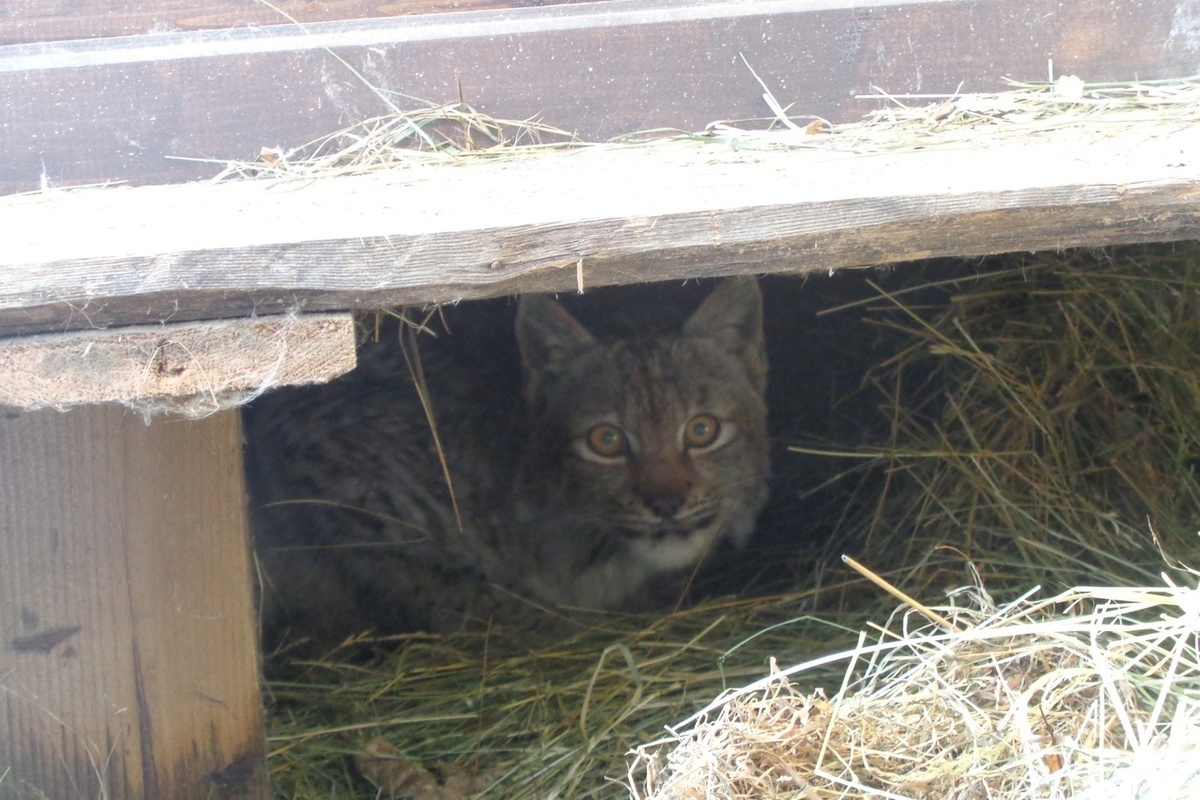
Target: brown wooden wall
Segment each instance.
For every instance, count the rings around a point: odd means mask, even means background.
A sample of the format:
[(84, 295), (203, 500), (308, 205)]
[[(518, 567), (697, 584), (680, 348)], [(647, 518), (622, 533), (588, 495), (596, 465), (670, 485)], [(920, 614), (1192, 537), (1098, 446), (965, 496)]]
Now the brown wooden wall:
[[(1200, 58), (1200, 11), (1164, 0), (952, 0), (845, 7), (829, 2), (774, 0), (740, 3), (706, 0), (640, 0), (498, 9), (488, 0), (456, 13), (405, 14), (416, 5), (283, 4), (312, 24), (275, 26), (261, 4), (167, 2), (150, 13), (116, 3), (85, 2), (77, 12), (58, 2), (37, 7), (28, 1), (3, 7), (0, 55), (0, 192), (118, 180), (136, 183), (175, 182), (212, 176), (215, 165), (182, 159), (252, 159), (262, 146), (296, 146), (356, 120), (387, 111), (386, 105), (325, 48), (332, 49), (378, 88), (442, 104), (462, 97), (485, 113), (508, 118), (537, 117), (593, 140), (654, 127), (700, 128), (713, 120), (767, 115), (761, 89), (740, 59), (742, 55), (792, 112), (849, 122), (878, 104), (855, 97), (878, 85), (895, 94), (985, 91), (1003, 87), (1002, 78), (1045, 79), (1051, 59), (1055, 74), (1074, 73), (1090, 81), (1177, 77), (1196, 73)], [(447, 4), (422, 2), (419, 8), (443, 12)], [(402, 98), (397, 105), (422, 105)]]

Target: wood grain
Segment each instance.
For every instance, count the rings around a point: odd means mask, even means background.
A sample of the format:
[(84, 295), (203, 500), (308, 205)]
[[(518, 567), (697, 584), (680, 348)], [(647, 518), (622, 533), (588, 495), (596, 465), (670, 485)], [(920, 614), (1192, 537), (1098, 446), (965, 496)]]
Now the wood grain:
[(186, 31), (280, 24), (290, 19), (305, 24), (327, 21), (418, 14), (546, 5), (539, 0), (388, 0), (381, 2), (366, 0), (275, 0), (269, 4), (258, 2), (163, 0), (150, 4), (126, 2), (122, 0), (9, 0), (0, 21), (0, 44), (55, 41), (136, 35), (160, 31)]
[(996, 91), (1006, 78), (1045, 79), (1052, 59), (1054, 75), (1075, 74), (1092, 81), (1168, 78), (1194, 74), (1200, 43), (1187, 23), (1187, 6), (1164, 0), (1067, 0), (1049, 5), (1038, 0), (953, 0), (863, 5), (821, 0), (761, 0), (741, 4), (721, 0), (615, 0), (599, 3), (313, 23), (303, 28), (272, 26), (203, 32), (170, 31), (147, 36), (0, 46), (0, 193), (118, 180), (141, 184), (185, 181), (212, 176), (219, 167), (193, 159), (249, 159), (265, 147), (295, 147), (389, 109), (333, 55), (347, 60), (371, 85), (396, 94), (403, 108), (465, 100), (496, 118), (538, 118), (594, 141), (661, 126), (697, 131), (713, 120), (767, 116), (770, 112), (743, 56), (781, 102), (798, 115), (818, 115), (836, 122), (856, 121), (880, 102), (859, 98), (877, 85), (892, 93)]
[(0, 403), (19, 408), (65, 408), (79, 404), (120, 403), (149, 416), (166, 413), (196, 417), (239, 405), (268, 388), (304, 383), (325, 382), (355, 367), (355, 329), (349, 314), (316, 314), (302, 316), (125, 327), (102, 331), (84, 331), (0, 340)]
[(267, 798), (265, 752), (240, 460), (240, 429), (236, 412), (224, 412), (199, 421), (144, 422), (141, 417), (114, 407), (95, 406), (68, 412), (0, 412), (0, 532), (0, 773), (17, 795), (59, 798)]
[[(680, 141), (637, 147), (612, 146), (508, 159), (421, 165), (376, 174), (278, 184), (269, 181), (56, 192), (0, 199), (0, 227), (10, 232), (0, 256), (0, 331), (19, 332), (264, 313), (421, 304), (532, 291), (566, 291), (585, 286), (752, 272), (804, 272), (926, 258), (1197, 237), (1200, 233), (1200, 126), (1150, 121), (1090, 128), (1086, 125), (869, 155), (811, 145), (787, 148)], [(64, 218), (74, 220), (70, 237), (54, 235)]]

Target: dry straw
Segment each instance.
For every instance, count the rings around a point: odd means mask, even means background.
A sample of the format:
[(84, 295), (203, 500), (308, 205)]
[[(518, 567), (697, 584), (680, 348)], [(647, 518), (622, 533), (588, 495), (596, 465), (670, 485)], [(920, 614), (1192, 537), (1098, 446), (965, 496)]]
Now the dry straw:
[[(922, 146), (968, 142), (982, 138), (1008, 137), (1027, 138), (1049, 130), (1074, 129), (1084, 138), (1102, 137), (1116, 130), (1147, 123), (1186, 124), (1200, 120), (1200, 81), (1197, 77), (1148, 81), (1091, 83), (1069, 74), (1048, 82), (1008, 82), (1013, 88), (1003, 92), (942, 95), (891, 95), (877, 88), (871, 96), (890, 101), (858, 125), (838, 126), (852, 150), (876, 152)], [(910, 104), (912, 100), (925, 101), (935, 99), (935, 103)]]
[(868, 380), (888, 421), (885, 441), (857, 451), (862, 472), (877, 481), (876, 500), (857, 519), (861, 548), (876, 565), (919, 565), (921, 554), (940, 544), (952, 545), (986, 567), (988, 583), (1047, 582), (1060, 587), (1092, 580), (1097, 573), (1136, 584), (1154, 579), (1162, 562), (1160, 547), (1171, 563), (1200, 561), (1200, 480), (1200, 248), (1194, 244), (1163, 245), (991, 259), (966, 276), (922, 282), (901, 291), (879, 291), (884, 300), (868, 303), (867, 319), (898, 340), (897, 352), (871, 370)]
[[(970, 798), (1144, 798), (1182, 800), (1200, 795), (1200, 591), (1169, 584), (1162, 588), (1076, 588), (1047, 601), (1034, 601), (1032, 593), (999, 608), (979, 585), (952, 593), (951, 604), (935, 610), (951, 624), (949, 631), (902, 607), (870, 644), (789, 668), (727, 695), (655, 743), (638, 747), (629, 775), (634, 800), (698, 800), (868, 798), (963, 800)], [(812, 667), (844, 662), (847, 675), (839, 691), (829, 699), (819, 690), (805, 694), (795, 685)]]
[[(474, 793), (455, 790), (464, 785), (482, 789), (478, 797), (512, 800), (578, 800), (628, 797), (620, 781), (626, 771), (626, 751), (659, 735), (664, 725), (692, 714), (722, 691), (763, 675), (766, 652), (791, 663), (838, 642), (853, 642), (853, 633), (813, 618), (800, 618), (797, 612), (813, 599), (804, 593), (778, 597), (713, 601), (663, 617), (602, 617), (585, 624), (565, 623), (553, 631), (494, 628), (486, 633), (406, 637), (380, 643), (393, 653), (380, 663), (355, 665), (338, 652), (313, 663), (292, 666), (292, 674), (271, 681), (271, 772), (277, 795), (301, 799), (352, 796), (411, 797), (417, 800), (460, 800)], [(374, 787), (398, 772), (410, 784)]]
[(505, 120), (495, 118), (461, 102), (441, 105), (434, 104), (405, 111), (395, 111), (365, 120), (293, 148), (263, 147), (253, 162), (229, 161), (213, 180), (218, 182), (232, 177), (270, 179), (308, 179), (360, 174), (421, 163), (455, 163), (467, 158), (494, 158), (516, 153), (532, 153), (578, 145), (577, 139), (570, 133), (534, 120)]
[[(310, 179), (352, 175), (415, 164), (446, 163), (535, 155), (551, 150), (643, 145), (692, 147), (696, 141), (738, 149), (816, 149), (865, 154), (951, 144), (1036, 136), (1046, 130), (1071, 128), (1084, 137), (1102, 137), (1136, 124), (1189, 124), (1200, 121), (1200, 78), (1089, 84), (1071, 75), (1048, 82), (1010, 83), (1014, 88), (1004, 92), (942, 95), (890, 95), (878, 89), (871, 97), (883, 101), (883, 106), (861, 122), (832, 125), (818, 117), (791, 115), (764, 85), (763, 99), (775, 116), (762, 119), (713, 121), (701, 132), (661, 129), (629, 133), (606, 143), (586, 143), (572, 133), (535, 119), (513, 120), (495, 118), (463, 102), (421, 105), (409, 110), (399, 110), (391, 98), (384, 97), (391, 111), (292, 148), (263, 147), (255, 161), (227, 161), (214, 180), (231, 178)], [(912, 100), (938, 102), (914, 104)]]

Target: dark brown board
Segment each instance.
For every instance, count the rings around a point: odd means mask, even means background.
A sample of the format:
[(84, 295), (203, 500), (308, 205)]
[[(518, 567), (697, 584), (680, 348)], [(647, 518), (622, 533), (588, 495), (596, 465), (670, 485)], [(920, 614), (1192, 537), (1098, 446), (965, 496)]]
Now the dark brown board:
[(1090, 81), (1179, 77), (1196, 72), (1200, 42), (1186, 8), (1164, 0), (1063, 0), (956, 0), (850, 8), (795, 0), (730, 3), (720, 0), (613, 0), (605, 3), (441, 14), (218, 32), (177, 32), (145, 37), (0, 47), (0, 193), (35, 189), (43, 180), (57, 186), (123, 180), (137, 184), (183, 181), (213, 175), (215, 165), (171, 159), (250, 159), (264, 146), (296, 146), (387, 108), (324, 48), (329, 46), (379, 88), (443, 104), (459, 97), (499, 118), (537, 117), (593, 140), (658, 126), (699, 129), (713, 120), (767, 115), (761, 91), (741, 55), (793, 112), (852, 122), (879, 102), (855, 98), (879, 85), (891, 93), (981, 91), (1002, 87), (1002, 78), (1044, 79), (1053, 59), (1055, 74), (1074, 73)]
[[(428, 13), (550, 5), (555, 3), (536, 0), (273, 0), (269, 3), (255, 0), (208, 0), (201, 2), (186, 0), (159, 0), (152, 4), (127, 0), (11, 0), (0, 11), (0, 45), (30, 42), (40, 42), (125, 36), (166, 31), (190, 31), (279, 24), (291, 20), (305, 24), (320, 22)], [(580, 0), (556, 0), (560, 2), (576, 2)]]

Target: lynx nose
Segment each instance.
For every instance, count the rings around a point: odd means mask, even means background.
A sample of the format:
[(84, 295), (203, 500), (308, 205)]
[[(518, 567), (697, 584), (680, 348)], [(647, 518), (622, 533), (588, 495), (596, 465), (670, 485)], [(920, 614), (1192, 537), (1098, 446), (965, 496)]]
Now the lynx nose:
[(662, 519), (673, 519), (684, 503), (684, 497), (674, 493), (651, 494), (643, 492), (640, 498), (646, 507)]
[(685, 503), (690, 489), (690, 482), (685, 467), (675, 464), (651, 463), (646, 465), (641, 475), (635, 493), (646, 508), (662, 519), (673, 519)]

